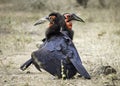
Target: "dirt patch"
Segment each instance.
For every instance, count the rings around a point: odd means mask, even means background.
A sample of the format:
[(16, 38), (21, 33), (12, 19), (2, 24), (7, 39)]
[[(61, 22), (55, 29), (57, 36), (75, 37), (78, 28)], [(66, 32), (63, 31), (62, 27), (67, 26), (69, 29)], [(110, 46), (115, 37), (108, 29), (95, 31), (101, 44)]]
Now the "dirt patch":
[[(35, 13), (31, 12), (15, 12), (6, 11), (0, 12), (0, 24), (3, 26), (0, 26), (0, 86), (53, 86), (104, 86), (119, 86), (120, 84), (120, 36), (119, 38), (120, 30), (120, 23), (115, 20), (119, 20), (118, 12), (113, 10), (114, 9), (104, 9), (92, 8), (82, 9), (77, 7), (73, 9), (71, 6), (71, 9), (67, 11), (73, 13), (74, 11), (77, 15), (81, 15), (86, 22), (87, 23), (83, 24), (77, 22), (73, 22), (73, 29), (75, 32), (74, 40), (73, 41), (77, 49), (82, 60), (83, 64), (87, 70), (90, 74), (92, 78), (91, 80), (85, 80), (85, 79), (81, 77), (77, 78), (77, 74), (74, 79), (66, 80), (59, 80), (54, 77), (45, 71), (40, 72), (32, 65), (25, 71), (21, 71), (19, 67), (28, 59), (30, 58), (32, 52), (36, 50), (37, 48), (36, 46), (42, 43), (41, 40), (45, 37), (44, 33), (47, 27), (47, 23), (43, 24), (44, 25), (34, 27), (33, 25), (36, 20), (40, 17), (43, 16), (51, 12), (45, 12), (42, 14), (39, 12)], [(108, 66), (109, 65), (116, 69), (117, 73), (118, 74), (103, 75), (105, 74), (96, 74), (94, 73), (98, 70), (94, 70), (98, 67), (104, 66)], [(3, 5), (0, 5), (1, 9)]]

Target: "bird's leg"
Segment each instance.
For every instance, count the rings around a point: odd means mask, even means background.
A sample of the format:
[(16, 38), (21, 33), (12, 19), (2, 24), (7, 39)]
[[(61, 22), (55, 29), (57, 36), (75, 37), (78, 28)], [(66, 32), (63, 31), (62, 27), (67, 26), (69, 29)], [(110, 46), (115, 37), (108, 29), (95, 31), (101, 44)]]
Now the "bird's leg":
[(66, 78), (66, 76), (64, 72), (64, 67), (63, 60), (61, 60), (61, 70), (62, 80), (65, 80)]

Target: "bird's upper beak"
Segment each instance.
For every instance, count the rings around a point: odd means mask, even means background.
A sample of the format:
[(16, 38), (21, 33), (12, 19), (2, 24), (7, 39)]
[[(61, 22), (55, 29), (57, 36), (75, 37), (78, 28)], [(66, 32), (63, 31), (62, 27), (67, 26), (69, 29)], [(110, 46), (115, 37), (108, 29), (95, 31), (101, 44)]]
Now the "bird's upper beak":
[(71, 20), (75, 20), (80, 22), (84, 22), (85, 23), (83, 19), (82, 19), (76, 15), (74, 14), (70, 14), (72, 15)]
[(49, 17), (47, 15), (46, 17), (42, 18), (35, 23), (34, 26), (45, 23), (45, 22), (49, 21)]

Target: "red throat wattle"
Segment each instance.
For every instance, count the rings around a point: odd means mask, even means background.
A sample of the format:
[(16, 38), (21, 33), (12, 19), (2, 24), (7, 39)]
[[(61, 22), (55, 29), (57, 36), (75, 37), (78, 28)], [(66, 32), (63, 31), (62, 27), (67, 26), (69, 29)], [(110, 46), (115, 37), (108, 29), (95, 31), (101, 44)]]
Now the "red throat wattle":
[(72, 16), (70, 14), (66, 14), (64, 15), (65, 17), (65, 21), (66, 25), (69, 30), (72, 30), (72, 21), (69, 21), (69, 18)]
[(49, 23), (49, 27), (50, 27), (55, 23)]
[(54, 19), (55, 21), (56, 16), (50, 16), (49, 18), (50, 24), (49, 22), (49, 27), (51, 27), (54, 23)]
[(65, 18), (65, 21), (66, 25), (69, 30), (72, 30), (72, 22), (71, 21), (67, 21)]

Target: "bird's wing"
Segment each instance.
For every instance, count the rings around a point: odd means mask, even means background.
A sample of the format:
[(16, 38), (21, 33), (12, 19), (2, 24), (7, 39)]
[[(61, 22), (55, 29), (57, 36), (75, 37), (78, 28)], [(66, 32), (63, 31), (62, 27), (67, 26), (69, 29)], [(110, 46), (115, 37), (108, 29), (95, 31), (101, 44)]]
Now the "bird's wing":
[(60, 65), (59, 60), (55, 59), (53, 56), (53, 52), (47, 50), (43, 48), (43, 49), (38, 50), (33, 52), (34, 54), (34, 56), (32, 56), (34, 63), (37, 63), (39, 66), (40, 67), (42, 68), (51, 74), (55, 76), (56, 74), (57, 76), (57, 70), (59, 70), (58, 66)]
[(35, 62), (36, 63), (42, 68), (51, 74), (55, 76), (57, 75), (60, 79), (61, 75), (61, 60), (64, 59), (65, 55), (64, 56), (62, 52), (61, 51), (62, 46), (61, 48), (61, 42), (62, 42), (60, 37), (54, 37), (52, 38), (48, 41), (47, 41), (45, 45), (38, 50), (33, 52), (34, 54), (34, 56), (32, 56)]
[(57, 36), (59, 37), (54, 36), (48, 41), (46, 41), (46, 43), (41, 48), (36, 51), (33, 52), (34, 55), (32, 55), (33, 63), (37, 63), (40, 69), (41, 68), (42, 68), (51, 74), (55, 76), (57, 75), (60, 79), (61, 75), (61, 60), (65, 61), (66, 63), (66, 59), (69, 58), (69, 59), (72, 63), (76, 69), (80, 74), (86, 78), (89, 78), (90, 76), (82, 64), (81, 60), (80, 59), (79, 55), (73, 43), (69, 37), (65, 36)]
[(68, 53), (66, 53), (66, 57), (67, 55), (68, 57), (77, 70), (80, 74), (86, 78), (88, 78), (89, 80), (90, 76), (89, 73), (88, 73), (82, 64), (82, 62), (78, 53), (73, 43), (70, 39), (65, 36), (64, 38), (67, 40), (67, 49), (66, 49), (63, 51)]

